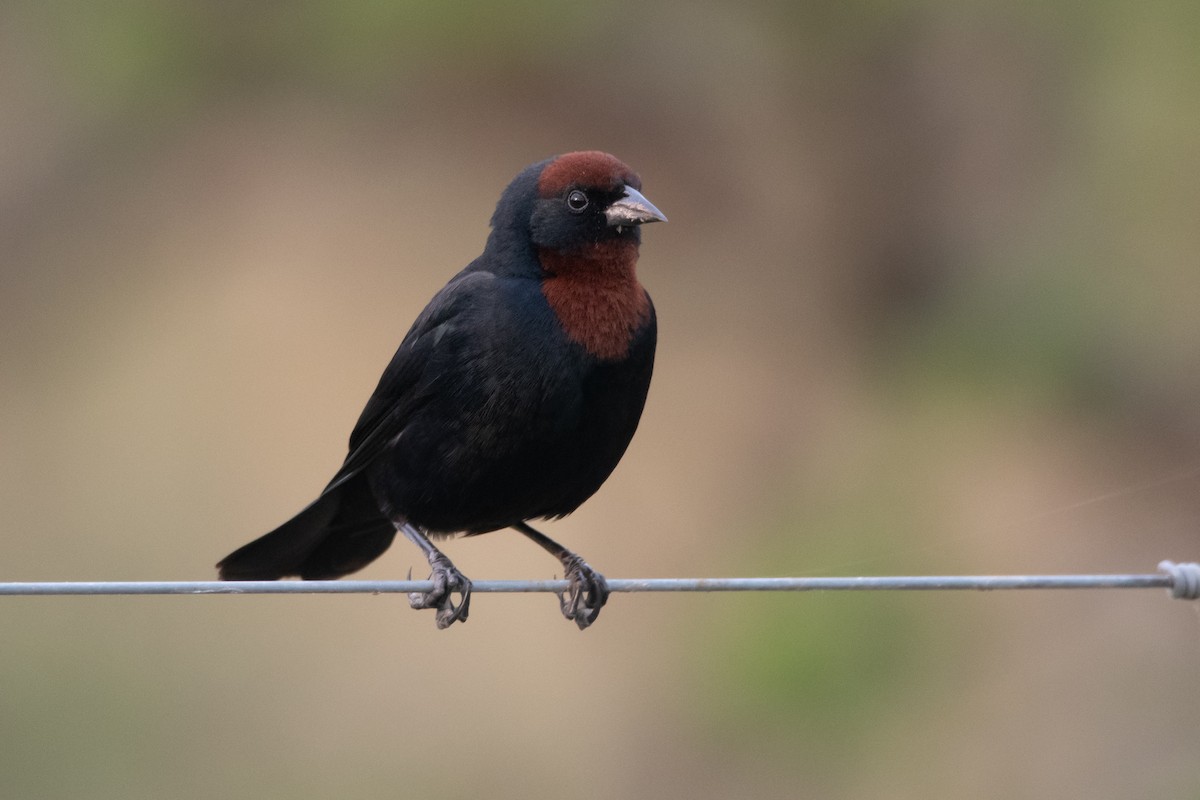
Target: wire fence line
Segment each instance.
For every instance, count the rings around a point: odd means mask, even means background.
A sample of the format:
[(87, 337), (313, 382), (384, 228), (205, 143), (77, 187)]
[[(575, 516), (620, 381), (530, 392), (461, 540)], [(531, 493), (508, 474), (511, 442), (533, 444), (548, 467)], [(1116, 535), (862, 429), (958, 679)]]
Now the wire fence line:
[[(1104, 574), (945, 576), (691, 578), (629, 579), (607, 579), (611, 593), (658, 592), (901, 591), (960, 590), (1167, 589), (1174, 598), (1200, 600), (1200, 564), (1162, 561), (1156, 574)], [(282, 594), (387, 594), (432, 591), (433, 583), (428, 580), (331, 580), (323, 581), (260, 581), (14, 582), (0, 583), (0, 596)], [(479, 593), (565, 592), (569, 587), (567, 580), (473, 580), (472, 591)]]

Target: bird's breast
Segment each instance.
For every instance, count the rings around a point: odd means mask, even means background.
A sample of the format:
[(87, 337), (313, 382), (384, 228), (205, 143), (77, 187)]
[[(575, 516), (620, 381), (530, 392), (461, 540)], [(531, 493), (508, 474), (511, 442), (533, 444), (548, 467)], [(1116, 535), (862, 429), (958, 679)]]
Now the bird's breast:
[(567, 253), (546, 249), (539, 250), (539, 259), (543, 268), (542, 293), (567, 336), (596, 358), (605, 361), (621, 360), (627, 356), (634, 336), (650, 317), (650, 301), (636, 277), (638, 242), (629, 240), (614, 240)]

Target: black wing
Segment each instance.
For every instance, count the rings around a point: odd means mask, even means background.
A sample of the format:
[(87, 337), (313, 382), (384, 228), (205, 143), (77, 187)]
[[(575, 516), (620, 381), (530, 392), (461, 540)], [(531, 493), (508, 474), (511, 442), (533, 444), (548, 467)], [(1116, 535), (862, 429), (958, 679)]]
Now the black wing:
[(416, 411), (431, 397), (439, 378), (439, 370), (431, 367), (438, 343), (480, 307), (487, 307), (490, 288), (496, 276), (482, 271), (463, 271), (433, 298), (406, 335), (363, 411), (350, 438), (350, 451), (343, 465), (318, 498), (281, 526), (233, 552), (217, 565), (223, 580), (270, 580), (295, 574), (307, 579), (334, 578), (358, 570), (382, 553), (390, 545), (396, 530), (377, 505), (362, 469), (394, 443)]
[(343, 465), (325, 491), (359, 472), (394, 441), (417, 410), (431, 397), (439, 378), (438, 372), (427, 368), (434, 360), (433, 351), (444, 338), (463, 325), (465, 318), (489, 304), (484, 298), (492, 289), (497, 277), (490, 272), (465, 271), (457, 276), (434, 297), (418, 317), (400, 345), (363, 410), (349, 439), (349, 452)]

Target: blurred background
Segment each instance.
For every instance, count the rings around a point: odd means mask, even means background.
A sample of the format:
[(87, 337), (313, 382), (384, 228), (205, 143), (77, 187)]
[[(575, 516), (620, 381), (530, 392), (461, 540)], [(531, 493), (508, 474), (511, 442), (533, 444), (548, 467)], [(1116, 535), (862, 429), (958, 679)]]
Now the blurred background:
[[(348, 432), (399, 340), (432, 293), (481, 250), (499, 191), (527, 163), (572, 149), (605, 148), (631, 164), (671, 223), (646, 230), (639, 273), (658, 305), (661, 332), (657, 373), (639, 435), (606, 487), (573, 516), (546, 529), (612, 577), (1153, 571), (1159, 559), (1196, 560), (1200, 544), (1200, 4), (1180, 2), (1012, 3), (1001, 9), (946, 2), (445, 3), (368, 0), (256, 3), (45, 0), (0, 9), (0, 580), (209, 580), (215, 560), (306, 505), (341, 462)], [(849, 798), (1200, 797), (1197, 609), (1154, 592), (617, 596), (585, 635), (563, 620), (550, 596), (477, 596), (469, 624), (443, 632), (397, 597), (0, 598), (0, 797), (20, 798), (542, 797)], [(558, 565), (516, 535), (501, 533), (446, 545), (463, 572), (477, 579), (552, 577)], [(400, 543), (360, 577), (425, 575), (417, 550)]]

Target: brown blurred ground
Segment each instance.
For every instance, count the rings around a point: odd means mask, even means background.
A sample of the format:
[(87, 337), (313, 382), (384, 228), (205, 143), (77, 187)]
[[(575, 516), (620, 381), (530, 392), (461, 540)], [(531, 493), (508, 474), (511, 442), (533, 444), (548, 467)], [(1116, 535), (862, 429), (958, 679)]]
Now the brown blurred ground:
[[(1025, 4), (994, 12), (947, 3), (593, 5), (388, 4), (9, 3), (0, 21), (0, 580), (206, 579), (216, 558), (307, 503), (339, 462), (350, 427), (397, 342), (431, 293), (480, 250), (498, 191), (523, 164), (571, 148), (607, 148), (632, 164), (672, 223), (647, 231), (640, 274), (660, 309), (660, 360), (644, 423), (622, 466), (598, 496), (552, 531), (612, 577), (660, 576), (1151, 571), (1159, 559), (1200, 557), (1200, 11), (1186, 3)], [(397, 598), (8, 599), (0, 604), (0, 798), (533, 796), (568, 792), (577, 797), (1191, 797), (1200, 792), (1196, 611), (1153, 592), (1003, 595), (619, 596), (584, 636), (560, 619), (549, 597), (479, 596), (469, 625), (443, 633)], [(449, 543), (457, 564), (474, 578), (549, 577), (555, 565), (512, 535)], [(401, 544), (362, 576), (398, 577), (421, 560)]]

